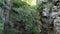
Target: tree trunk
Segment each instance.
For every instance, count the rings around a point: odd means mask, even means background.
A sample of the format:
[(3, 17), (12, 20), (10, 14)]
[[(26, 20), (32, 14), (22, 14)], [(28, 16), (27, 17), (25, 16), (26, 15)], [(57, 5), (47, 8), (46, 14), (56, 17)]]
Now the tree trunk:
[[(8, 29), (8, 25), (7, 25), (9, 22), (9, 13), (10, 9), (5, 9), (3, 8), (1, 12), (2, 15), (1, 16), (3, 24), (3, 30), (4, 34), (6, 34)], [(11, 2), (9, 0), (5, 0), (7, 4), (5, 4), (9, 6), (7, 7), (10, 7), (9, 3)]]

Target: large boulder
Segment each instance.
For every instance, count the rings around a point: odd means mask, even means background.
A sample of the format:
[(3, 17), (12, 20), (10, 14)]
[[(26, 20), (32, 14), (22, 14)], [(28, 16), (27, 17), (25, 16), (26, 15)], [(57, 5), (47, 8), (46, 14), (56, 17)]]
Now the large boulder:
[(56, 34), (60, 34), (60, 17), (56, 16), (58, 17), (54, 20), (54, 29), (56, 32)]

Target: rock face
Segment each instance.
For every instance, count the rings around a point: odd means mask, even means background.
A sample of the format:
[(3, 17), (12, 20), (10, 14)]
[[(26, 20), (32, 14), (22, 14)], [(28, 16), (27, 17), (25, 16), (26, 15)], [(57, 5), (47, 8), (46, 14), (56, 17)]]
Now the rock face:
[(54, 28), (56, 32), (57, 30), (56, 34), (60, 34), (60, 17), (57, 17), (54, 21)]
[(46, 4), (45, 6), (44, 4), (43, 13), (42, 11), (42, 16), (48, 16), (49, 14), (49, 9)]
[[(41, 20), (42, 20), (42, 31), (43, 33), (42, 34), (48, 34), (48, 33), (51, 33), (52, 34), (51, 32), (52, 30), (54, 30), (54, 34), (56, 32), (56, 34), (60, 34), (60, 10), (59, 10), (60, 9), (60, 1), (59, 0), (54, 0), (52, 2), (49, 2), (52, 3), (52, 6), (51, 6), (51, 11), (49, 7), (49, 3), (48, 2), (46, 4), (44, 4), (44, 7), (42, 11), (42, 19)], [(51, 12), (49, 12), (49, 9)], [(53, 25), (51, 26), (51, 25)], [(47, 32), (49, 32), (47, 33)], [(51, 31), (50, 30), (51, 30)]]
[(41, 21), (42, 23), (42, 34), (48, 34), (50, 29), (52, 29), (52, 28), (51, 24), (52, 26), (51, 22), (54, 20), (52, 19), (50, 19), (49, 15), (49, 11), (48, 4), (44, 4), (44, 8), (43, 8)]

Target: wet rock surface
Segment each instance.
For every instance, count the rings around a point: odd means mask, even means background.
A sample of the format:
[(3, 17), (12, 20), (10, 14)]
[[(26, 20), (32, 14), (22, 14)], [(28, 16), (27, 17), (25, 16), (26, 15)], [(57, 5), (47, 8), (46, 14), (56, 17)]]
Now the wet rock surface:
[[(60, 5), (60, 1), (58, 0), (54, 0), (52, 1), (56, 3), (53, 3), (51, 8), (51, 12), (49, 12), (49, 5), (48, 1), (45, 5), (44, 3), (44, 7), (42, 13), (42, 20), (41, 18), (42, 24), (42, 31), (43, 33), (41, 34), (47, 33), (45, 34), (49, 34), (46, 32), (49, 32), (51, 34), (55, 34), (56, 31), (56, 34), (60, 34), (60, 7), (59, 9)], [(52, 26), (51, 27), (51, 25), (52, 25)], [(44, 30), (43, 31), (43, 29), (44, 29)], [(51, 30), (51, 31), (50, 32), (50, 30)]]

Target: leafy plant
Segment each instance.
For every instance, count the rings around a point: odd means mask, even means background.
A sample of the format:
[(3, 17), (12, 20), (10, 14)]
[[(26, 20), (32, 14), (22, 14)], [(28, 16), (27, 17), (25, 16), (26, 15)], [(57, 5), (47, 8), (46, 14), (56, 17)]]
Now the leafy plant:
[[(24, 27), (26, 31), (28, 32), (28, 34), (38, 34), (39, 32), (38, 31), (37, 25), (35, 26), (35, 22), (33, 22), (35, 19), (34, 19), (36, 16), (37, 13), (35, 7), (31, 8), (31, 6), (29, 6), (29, 4), (27, 4), (28, 3), (20, 0), (11, 0), (13, 6), (11, 6), (11, 8), (5, 3), (5, 1), (2, 2), (0, 2), (1, 3), (1, 5), (4, 5), (2, 6), (4, 9), (7, 8), (7, 9), (10, 9), (10, 18), (11, 18), (11, 20), (9, 21), (9, 23), (11, 22), (11, 23), (14, 23), (12, 25), (14, 25), (15, 24), (15, 22), (13, 22), (13, 19), (19, 22), (16, 22), (17, 25), (18, 25), (18, 23), (20, 23), (21, 20), (23, 20), (23, 22), (22, 22), (25, 26)], [(13, 12), (12, 14), (11, 12)], [(19, 24), (20, 26), (21, 24)], [(14, 18), (12, 19), (12, 18)], [(17, 27), (15, 26), (15, 27)], [(27, 6), (28, 6), (28, 7)], [(15, 28), (16, 29), (16, 28)], [(20, 29), (20, 28), (19, 29)], [(8, 33), (9, 33), (9, 32)]]

